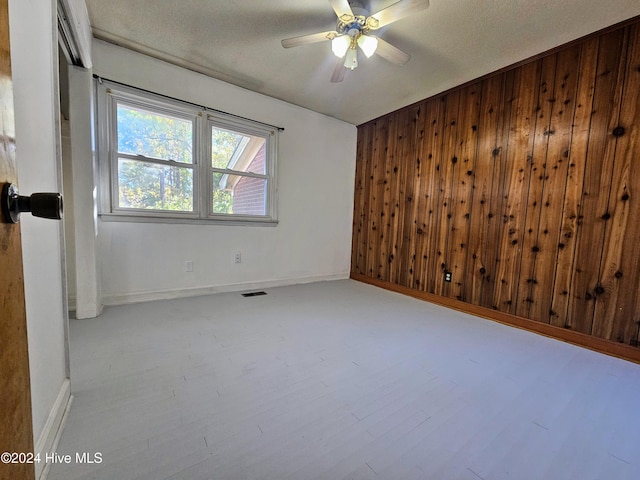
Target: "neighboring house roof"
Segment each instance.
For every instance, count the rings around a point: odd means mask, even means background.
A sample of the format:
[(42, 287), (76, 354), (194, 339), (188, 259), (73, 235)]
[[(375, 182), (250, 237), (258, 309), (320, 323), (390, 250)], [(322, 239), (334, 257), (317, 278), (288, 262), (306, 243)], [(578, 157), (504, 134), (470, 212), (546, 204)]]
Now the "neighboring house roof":
[[(225, 168), (241, 172), (246, 172), (251, 163), (265, 143), (265, 139), (261, 137), (255, 137), (243, 136), (236, 147), (229, 162)], [(230, 174), (224, 174), (220, 181), (219, 185), (221, 189), (232, 190), (240, 179), (240, 177)]]

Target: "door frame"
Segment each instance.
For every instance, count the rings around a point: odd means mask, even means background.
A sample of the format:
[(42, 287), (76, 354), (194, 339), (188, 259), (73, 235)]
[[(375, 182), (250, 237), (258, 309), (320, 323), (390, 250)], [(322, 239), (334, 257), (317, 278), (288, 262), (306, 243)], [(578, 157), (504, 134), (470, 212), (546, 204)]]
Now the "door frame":
[[(2, 346), (0, 372), (2, 391), (0, 398), (2, 425), (0, 429), (0, 450), (2, 454), (0, 465), (0, 479), (31, 480), (35, 478), (33, 451), (34, 444), (29, 357), (22, 249), (21, 226), (11, 223), (0, 213), (0, 263), (3, 269), (0, 275), (0, 285), (3, 308), (3, 314), (0, 320), (0, 331)], [(0, 181), (17, 183), (17, 165), (15, 151), (15, 122), (13, 92), (12, 54), (10, 37), (9, 0), (0, 0), (0, 94), (2, 101), (0, 105)]]

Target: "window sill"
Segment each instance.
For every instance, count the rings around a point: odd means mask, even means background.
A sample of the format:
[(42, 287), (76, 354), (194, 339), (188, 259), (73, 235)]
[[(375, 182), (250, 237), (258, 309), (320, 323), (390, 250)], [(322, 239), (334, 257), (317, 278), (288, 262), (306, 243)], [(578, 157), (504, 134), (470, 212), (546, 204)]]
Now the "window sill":
[(100, 220), (104, 222), (154, 223), (169, 224), (219, 225), (247, 226), (260, 227), (274, 227), (278, 224), (277, 220), (268, 219), (246, 218), (213, 218), (215, 217), (207, 218), (185, 217), (160, 215), (146, 215), (138, 213), (134, 214), (118, 213), (98, 213)]

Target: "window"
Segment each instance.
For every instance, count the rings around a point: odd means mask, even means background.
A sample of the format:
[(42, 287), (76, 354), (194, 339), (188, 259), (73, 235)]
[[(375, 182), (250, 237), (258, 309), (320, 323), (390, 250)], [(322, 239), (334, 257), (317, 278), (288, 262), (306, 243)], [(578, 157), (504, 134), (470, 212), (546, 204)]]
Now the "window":
[(184, 116), (171, 115), (140, 106), (135, 103), (114, 99), (116, 125), (115, 134), (117, 145), (113, 166), (113, 171), (117, 195), (113, 206), (117, 209), (185, 212), (194, 212), (194, 159), (193, 151), (195, 118)]
[(276, 222), (275, 176), (277, 129), (258, 123), (107, 82), (100, 82), (98, 86), (98, 117), (100, 137), (101, 187), (101, 213), (105, 218), (151, 221), (216, 221), (237, 223), (252, 222), (272, 224)]
[(265, 203), (267, 195), (266, 152), (266, 139), (261, 136), (245, 134), (222, 127), (212, 121), (210, 125), (211, 135), (211, 165), (212, 187), (212, 212), (216, 214), (229, 214), (229, 213), (265, 216)]

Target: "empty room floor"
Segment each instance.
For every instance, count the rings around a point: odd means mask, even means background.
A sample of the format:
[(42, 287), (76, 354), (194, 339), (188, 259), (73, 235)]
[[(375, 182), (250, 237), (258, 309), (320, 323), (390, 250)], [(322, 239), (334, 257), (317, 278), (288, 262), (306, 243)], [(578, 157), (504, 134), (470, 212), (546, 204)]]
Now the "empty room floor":
[(99, 479), (109, 480), (288, 479), (563, 479), (637, 479), (640, 468), (640, 366), (545, 337), (447, 309), (349, 280), (268, 289), (265, 296), (246, 297), (233, 293), (110, 307), (97, 319), (70, 322), (73, 403), (57, 450), (58, 454), (101, 454), (101, 463), (51, 464), (48, 480)]

